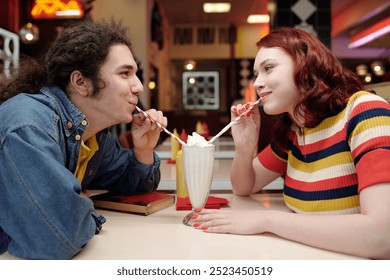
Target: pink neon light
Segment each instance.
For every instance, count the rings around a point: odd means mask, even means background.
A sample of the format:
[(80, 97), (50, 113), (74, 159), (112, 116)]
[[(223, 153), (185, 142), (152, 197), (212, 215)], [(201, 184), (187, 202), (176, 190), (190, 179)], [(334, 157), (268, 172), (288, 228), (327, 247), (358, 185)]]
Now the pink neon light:
[(390, 32), (390, 18), (387, 18), (387, 19), (380, 22), (359, 33), (351, 38), (351, 43), (347, 46), (350, 48), (355, 48), (363, 45)]

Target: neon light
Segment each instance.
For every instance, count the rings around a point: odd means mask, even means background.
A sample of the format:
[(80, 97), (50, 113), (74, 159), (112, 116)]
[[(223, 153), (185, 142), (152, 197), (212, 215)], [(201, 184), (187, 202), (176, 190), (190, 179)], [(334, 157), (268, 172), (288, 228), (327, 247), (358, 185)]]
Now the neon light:
[(258, 23), (269, 23), (270, 19), (270, 16), (265, 14), (251, 14), (253, 15), (249, 15), (247, 19), (247, 22), (251, 24)]
[(370, 42), (377, 38), (378, 38), (390, 32), (390, 18), (381, 21), (377, 23), (363, 31), (352, 37), (348, 46), (350, 48), (355, 48), (361, 46)]
[(48, 19), (69, 17), (74, 18), (82, 17), (84, 13), (82, 6), (79, 1), (73, 0), (65, 1), (67, 0), (36, 0), (32, 9), (31, 14), (34, 19)]
[(219, 3), (204, 3), (203, 6), (203, 11), (206, 13), (226, 13), (230, 12), (231, 6), (231, 4), (226, 2), (223, 2)]

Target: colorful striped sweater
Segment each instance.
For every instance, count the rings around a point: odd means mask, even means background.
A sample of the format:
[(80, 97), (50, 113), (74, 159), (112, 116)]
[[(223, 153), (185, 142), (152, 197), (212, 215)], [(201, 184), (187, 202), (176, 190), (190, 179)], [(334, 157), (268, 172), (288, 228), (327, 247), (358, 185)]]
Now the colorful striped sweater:
[(351, 96), (344, 110), (338, 114), (322, 121), (317, 127), (300, 129), (292, 126), (291, 148), (286, 154), (277, 153), (271, 144), (258, 155), (259, 160), (267, 169), (280, 173), (284, 178), (284, 200), (287, 206), (292, 210), (299, 213), (324, 214), (339, 214), (356, 213), (360, 212), (359, 192), (363, 189), (372, 185), (385, 182), (390, 182), (390, 106), (385, 100), (378, 96), (364, 91), (360, 91)]

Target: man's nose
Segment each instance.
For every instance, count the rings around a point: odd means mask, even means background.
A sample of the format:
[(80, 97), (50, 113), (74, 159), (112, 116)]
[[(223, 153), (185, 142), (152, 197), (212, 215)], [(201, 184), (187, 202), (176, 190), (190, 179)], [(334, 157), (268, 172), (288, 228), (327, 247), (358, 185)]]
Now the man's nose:
[(139, 79), (137, 77), (137, 81), (136, 84), (132, 85), (130, 89), (133, 94), (137, 96), (143, 93), (143, 86)]

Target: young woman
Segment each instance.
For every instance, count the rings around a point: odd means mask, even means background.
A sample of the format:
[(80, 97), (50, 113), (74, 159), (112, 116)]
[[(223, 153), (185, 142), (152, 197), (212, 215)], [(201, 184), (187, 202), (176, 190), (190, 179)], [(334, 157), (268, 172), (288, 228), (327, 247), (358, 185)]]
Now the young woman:
[[(137, 67), (125, 30), (120, 25), (85, 21), (72, 28), (67, 29), (53, 42), (42, 65), (30, 62), (19, 70), (19, 75), (0, 90), (0, 150), (0, 253), (7, 251), (14, 256), (31, 259), (69, 259), (78, 253), (94, 235), (100, 231), (104, 218), (97, 215), (90, 200), (82, 195), (84, 190), (91, 188), (97, 189), (108, 188), (112, 191), (123, 193), (146, 192), (155, 190), (160, 180), (160, 160), (153, 150), (157, 143), (160, 133), (160, 129), (141, 114), (133, 115), (139, 96), (143, 91), (143, 87), (136, 75)], [(113, 125), (132, 122), (133, 149), (123, 149), (107, 129)], [(161, 111), (149, 110), (149, 114), (164, 126), (168, 123)]]
[[(196, 218), (197, 228), (213, 233), (252, 234), (271, 232), (284, 238), (321, 248), (369, 258), (390, 259), (390, 106), (385, 100), (374, 94), (364, 91), (361, 83), (357, 77), (345, 69), (333, 54), (315, 37), (304, 31), (291, 28), (284, 28), (272, 32), (257, 43), (259, 48), (254, 65), (255, 81), (254, 86), (262, 100), (263, 108), (267, 114), (279, 116), (270, 145), (253, 159), (253, 152), (257, 146), (260, 129), (260, 115), (257, 107), (232, 128), (236, 151), (231, 174), (234, 194), (246, 196), (257, 192), (280, 175), (284, 177), (283, 199), (292, 212), (267, 211), (245, 212), (202, 210)], [(246, 108), (242, 105), (232, 106), (232, 120)]]

